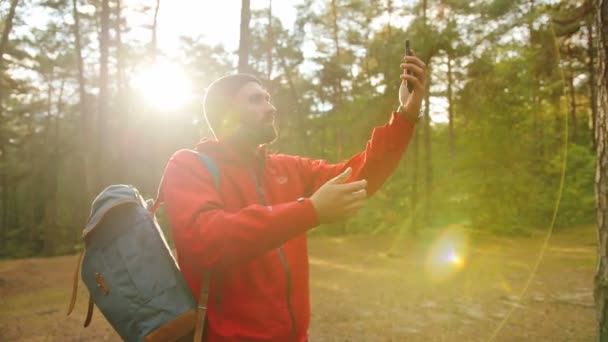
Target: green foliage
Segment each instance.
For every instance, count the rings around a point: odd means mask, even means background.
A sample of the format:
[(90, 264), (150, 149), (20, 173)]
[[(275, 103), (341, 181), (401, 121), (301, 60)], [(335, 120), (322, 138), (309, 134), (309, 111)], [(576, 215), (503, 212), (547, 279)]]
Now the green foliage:
[[(559, 192), (563, 163), (566, 114), (570, 120), (567, 169), (556, 227), (565, 228), (594, 221), (593, 162), (588, 129), (590, 93), (587, 37), (588, 5), (583, 0), (551, 2), (434, 0), (412, 2), (394, 1), (371, 6), (366, 1), (333, 1), (301, 0), (298, 5), (295, 27), (289, 28), (265, 9), (252, 12), (249, 68), (265, 82), (279, 111), (280, 136), (272, 149), (340, 162), (363, 149), (373, 127), (385, 124), (396, 104), (404, 39), (410, 39), (418, 56), (430, 66), (432, 116), (444, 118), (431, 123), (427, 132), (424, 121), (418, 124), (417, 133), (397, 170), (363, 210), (347, 222), (315, 230), (315, 234), (411, 232), (458, 223), (498, 233), (524, 233), (550, 225)], [(20, 1), (0, 71), (0, 258), (69, 253), (81, 247), (79, 237), (93, 196), (102, 189), (101, 174), (110, 182), (135, 184), (148, 197), (153, 197), (167, 159), (175, 150), (192, 147), (199, 137), (211, 134), (202, 123), (200, 98), (210, 81), (236, 69), (236, 55), (221, 45), (211, 46), (201, 37), (183, 37), (178, 52), (171, 57), (186, 70), (192, 81), (196, 100), (179, 110), (164, 114), (146, 105), (124, 79), (143, 61), (165, 58), (162, 51), (152, 56), (149, 42), (130, 39), (127, 32), (150, 27), (133, 27), (129, 16), (117, 16), (116, 2), (111, 1), (108, 118), (99, 118), (99, 55), (97, 2), (86, 9), (79, 1), (85, 92), (80, 95), (72, 1)], [(25, 26), (23, 19), (35, 12), (46, 14), (48, 21), (35, 28)], [(108, 137), (106, 151), (96, 146), (99, 136)], [(153, 7), (137, 10), (151, 22)], [(0, 2), (0, 13), (7, 13), (10, 1)], [(158, 218), (168, 233), (167, 221), (162, 213)], [(451, 125), (445, 122), (449, 107), (453, 115)], [(123, 35), (121, 44), (115, 39), (119, 29)]]

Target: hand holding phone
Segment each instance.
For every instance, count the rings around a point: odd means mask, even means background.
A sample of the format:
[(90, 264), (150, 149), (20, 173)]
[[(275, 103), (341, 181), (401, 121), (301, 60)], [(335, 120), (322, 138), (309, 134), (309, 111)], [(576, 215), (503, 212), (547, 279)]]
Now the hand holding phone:
[[(405, 41), (405, 55), (408, 56), (412, 56), (413, 54), (411, 48), (410, 41), (411, 40), (407, 39)], [(413, 90), (413, 86), (410, 82), (406, 81), (408, 90), (410, 93), (411, 94)], [(410, 75), (413, 75), (413, 72), (409, 71), (405, 71)]]
[(413, 120), (417, 120), (425, 94), (426, 88), (426, 81), (427, 65), (421, 60), (415, 56), (409, 40), (405, 40), (405, 55), (400, 66), (403, 71), (400, 75), (401, 83), (399, 89), (398, 99), (400, 105), (397, 111), (402, 115)]

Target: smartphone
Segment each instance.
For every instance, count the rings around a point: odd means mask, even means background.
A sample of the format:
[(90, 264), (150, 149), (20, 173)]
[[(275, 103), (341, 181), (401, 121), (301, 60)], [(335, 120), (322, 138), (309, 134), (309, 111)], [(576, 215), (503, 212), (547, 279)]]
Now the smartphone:
[[(405, 52), (406, 56), (411, 56), (413, 55), (411, 49), (410, 41), (411, 40), (407, 39), (405, 41)], [(413, 85), (406, 81), (408, 90), (411, 93), (413, 90)], [(412, 72), (408, 70), (407, 73), (409, 75), (413, 75), (413, 72)]]

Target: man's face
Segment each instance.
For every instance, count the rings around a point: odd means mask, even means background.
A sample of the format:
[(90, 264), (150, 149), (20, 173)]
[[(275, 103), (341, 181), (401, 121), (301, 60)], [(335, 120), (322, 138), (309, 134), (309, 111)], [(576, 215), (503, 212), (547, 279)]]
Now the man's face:
[(258, 145), (273, 142), (277, 137), (277, 131), (275, 125), (276, 108), (270, 102), (270, 95), (261, 85), (255, 82), (249, 82), (239, 89), (235, 97), (235, 103), (234, 103), (238, 121), (238, 125), (237, 134), (248, 140), (252, 144)]

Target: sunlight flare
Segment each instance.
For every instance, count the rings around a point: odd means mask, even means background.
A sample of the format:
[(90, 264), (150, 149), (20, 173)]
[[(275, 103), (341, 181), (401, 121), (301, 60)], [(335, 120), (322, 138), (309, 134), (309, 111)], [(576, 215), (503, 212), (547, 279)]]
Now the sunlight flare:
[(449, 279), (459, 271), (463, 269), (466, 263), (466, 259), (468, 248), (468, 237), (465, 230), (451, 227), (438, 234), (434, 240), (428, 252), (426, 261), (425, 270), (427, 275), (432, 282), (441, 282)]
[(192, 86), (191, 81), (185, 72), (180, 66), (166, 62), (145, 65), (138, 69), (131, 81), (132, 86), (139, 94), (146, 105), (160, 111), (173, 111), (183, 107), (192, 99)]

